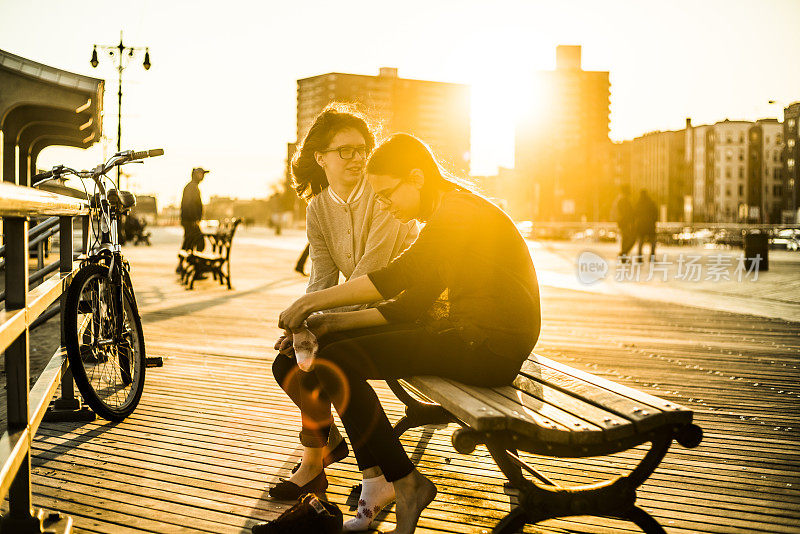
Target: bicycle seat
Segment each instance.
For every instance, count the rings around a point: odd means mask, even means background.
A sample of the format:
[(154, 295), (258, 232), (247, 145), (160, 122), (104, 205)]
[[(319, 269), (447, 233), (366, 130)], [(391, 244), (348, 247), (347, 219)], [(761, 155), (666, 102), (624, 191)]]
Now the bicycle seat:
[[(132, 192), (128, 191), (114, 189), (110, 189), (107, 193), (109, 203), (117, 210), (121, 212), (125, 212), (131, 208), (136, 204), (136, 197)], [(99, 202), (99, 194), (94, 194), (91, 200), (92, 207), (96, 207)]]

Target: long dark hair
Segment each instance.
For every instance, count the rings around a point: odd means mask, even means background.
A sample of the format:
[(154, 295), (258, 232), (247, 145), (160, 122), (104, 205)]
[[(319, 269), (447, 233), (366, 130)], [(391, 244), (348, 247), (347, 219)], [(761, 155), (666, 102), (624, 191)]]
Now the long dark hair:
[(328, 105), (318, 114), (291, 162), (292, 184), (298, 196), (308, 201), (318, 194), (328, 186), (328, 181), (324, 170), (316, 161), (315, 152), (327, 149), (331, 140), (336, 134), (345, 129), (351, 128), (361, 133), (365, 140), (367, 155), (371, 152), (375, 144), (375, 138), (366, 119), (352, 104), (338, 103), (334, 102)]
[(371, 174), (386, 175), (406, 180), (413, 169), (420, 169), (424, 175), (424, 183), (420, 191), (420, 210), (419, 219), (424, 221), (430, 216), (435, 207), (435, 203), (439, 193), (444, 191), (461, 190), (469, 190), (466, 186), (459, 184), (459, 180), (444, 170), (431, 149), (427, 144), (415, 136), (405, 133), (396, 133), (385, 140), (374, 150), (367, 163), (367, 172)]

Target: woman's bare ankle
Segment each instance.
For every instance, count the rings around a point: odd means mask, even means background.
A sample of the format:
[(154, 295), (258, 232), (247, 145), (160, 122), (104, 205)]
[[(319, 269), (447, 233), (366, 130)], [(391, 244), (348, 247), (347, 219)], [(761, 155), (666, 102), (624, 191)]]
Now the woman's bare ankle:
[(371, 467), (366, 469), (362, 471), (362, 478), (366, 479), (370, 478), (374, 478), (383, 475), (382, 471), (380, 467), (374, 466), (376, 467)]
[(396, 497), (396, 518), (397, 522), (396, 529), (388, 534), (413, 534), (422, 512), (435, 498), (437, 493), (436, 486), (426, 477), (415, 469), (408, 475), (394, 482)]

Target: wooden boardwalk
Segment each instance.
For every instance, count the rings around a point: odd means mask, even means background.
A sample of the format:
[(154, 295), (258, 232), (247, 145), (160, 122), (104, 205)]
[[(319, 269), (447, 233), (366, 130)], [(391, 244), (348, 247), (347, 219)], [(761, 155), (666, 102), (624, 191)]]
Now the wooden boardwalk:
[[(174, 230), (156, 229), (153, 248), (129, 248), (137, 294), (141, 304), (148, 354), (164, 356), (163, 368), (148, 369), (146, 389), (138, 410), (123, 423), (43, 424), (34, 442), (34, 504), (72, 515), (77, 532), (131, 533), (156, 532), (248, 533), (254, 521), (275, 517), (290, 504), (270, 500), (266, 491), (279, 476), (285, 476), (299, 456), (299, 414), (270, 376), (277, 313), (303, 291), (305, 281), (290, 270), (304, 243), (297, 237), (274, 238), (263, 230), (241, 230), (233, 246), (233, 292), (206, 280), (190, 293), (179, 286), (173, 272), (180, 235)], [(693, 408), (706, 436), (701, 446), (689, 451), (675, 444), (659, 468), (639, 492), (639, 504), (653, 514), (669, 533), (800, 532), (800, 324), (548, 287), (542, 289), (544, 325), (537, 351), (546, 356)], [(417, 532), (477, 533), (486, 531), (509, 510), (515, 496), (503, 491), (501, 475), (482, 446), (471, 456), (458, 455), (450, 446), (452, 427), (409, 430), (403, 440), (407, 450), (441, 490), (438, 497), (424, 513)], [(566, 483), (586, 483), (633, 466), (641, 450), (610, 457), (569, 461), (530, 459), (547, 475)], [(358, 499), (352, 488), (360, 478), (353, 458), (329, 468), (329, 497), (348, 515)], [(595, 518), (548, 521), (524, 532), (637, 532), (630, 523)], [(384, 385), (375, 385), (393, 421), (400, 417), (401, 406)], [(382, 531), (392, 529), (392, 511), (383, 515)]]

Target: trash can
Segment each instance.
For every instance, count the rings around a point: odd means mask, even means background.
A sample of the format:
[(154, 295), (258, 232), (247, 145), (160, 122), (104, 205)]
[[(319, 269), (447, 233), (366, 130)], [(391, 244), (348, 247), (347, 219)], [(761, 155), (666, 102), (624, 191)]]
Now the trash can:
[(758, 233), (748, 232), (744, 237), (744, 242), (743, 246), (744, 250), (745, 265), (747, 266), (748, 270), (751, 269), (756, 257), (760, 257), (757, 268), (759, 272), (764, 271), (768, 271), (769, 264), (768, 260), (769, 240), (767, 233)]

